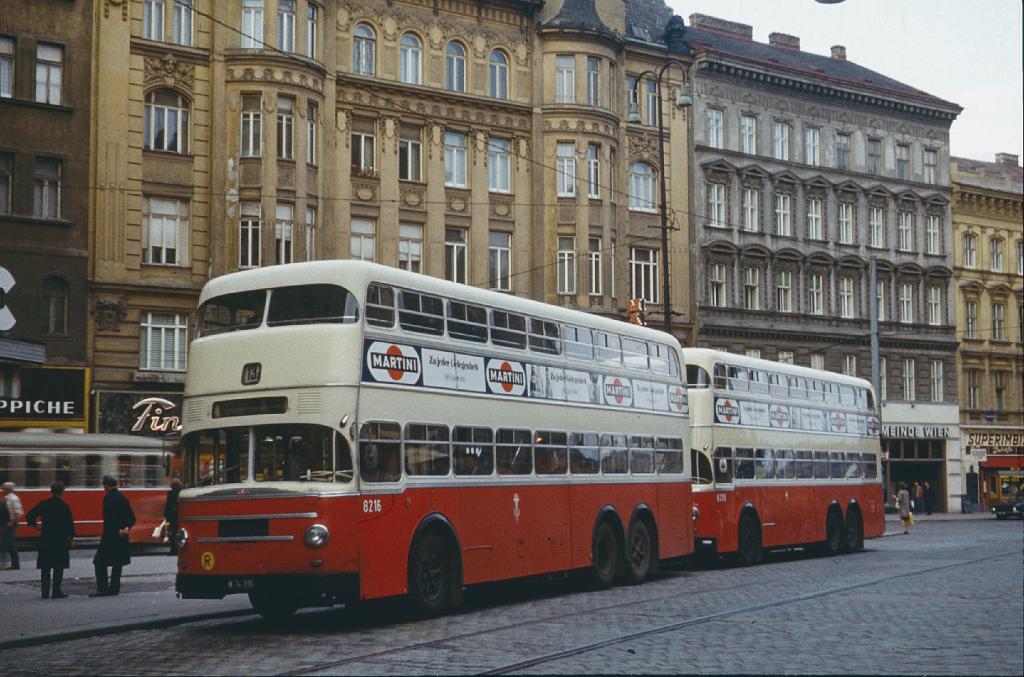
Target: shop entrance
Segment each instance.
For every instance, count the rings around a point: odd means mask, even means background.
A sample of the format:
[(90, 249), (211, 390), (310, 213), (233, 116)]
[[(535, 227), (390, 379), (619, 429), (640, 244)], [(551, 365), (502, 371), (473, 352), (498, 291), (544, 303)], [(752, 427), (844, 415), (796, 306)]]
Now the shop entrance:
[(933, 512), (948, 512), (948, 494), (946, 481), (945, 440), (889, 439), (882, 439), (883, 450), (888, 451), (888, 460), (885, 465), (885, 477), (886, 499), (891, 502), (891, 496), (895, 495), (899, 481), (905, 482), (913, 500), (913, 483), (923, 484), (929, 482), (933, 503), (930, 507)]

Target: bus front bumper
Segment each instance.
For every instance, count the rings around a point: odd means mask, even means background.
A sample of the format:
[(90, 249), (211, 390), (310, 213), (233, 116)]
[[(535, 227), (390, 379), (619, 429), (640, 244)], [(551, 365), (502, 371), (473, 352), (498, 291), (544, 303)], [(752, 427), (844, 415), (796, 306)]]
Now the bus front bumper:
[(175, 588), (178, 596), (184, 599), (221, 599), (230, 594), (250, 593), (256, 590), (287, 590), (290, 597), (303, 601), (304, 605), (331, 604), (359, 599), (359, 577), (354, 573), (314, 575), (308, 574), (273, 574), (248, 576), (242, 575), (196, 575), (176, 574)]

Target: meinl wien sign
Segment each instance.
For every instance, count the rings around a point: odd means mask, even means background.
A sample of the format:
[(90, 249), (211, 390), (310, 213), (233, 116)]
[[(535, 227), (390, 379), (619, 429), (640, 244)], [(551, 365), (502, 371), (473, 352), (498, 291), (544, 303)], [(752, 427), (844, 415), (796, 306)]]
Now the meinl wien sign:
[(31, 426), (54, 427), (85, 427), (87, 418), (86, 406), (89, 381), (88, 367), (39, 367), (19, 366), (16, 371), (17, 375), (14, 388), (0, 396), (0, 427), (24, 427)]

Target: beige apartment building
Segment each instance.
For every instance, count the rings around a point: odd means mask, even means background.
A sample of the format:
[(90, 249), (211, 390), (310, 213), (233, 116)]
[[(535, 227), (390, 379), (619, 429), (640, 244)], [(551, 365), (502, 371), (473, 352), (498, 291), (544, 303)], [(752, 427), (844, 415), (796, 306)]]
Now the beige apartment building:
[(961, 423), (965, 449), (979, 476), (979, 501), (986, 507), (1024, 485), (1024, 341), (1022, 330), (1024, 314), (1024, 173), (1016, 155), (999, 153), (994, 163), (955, 157), (951, 160), (954, 230), (954, 276), (956, 280), (956, 322), (959, 341), (958, 365)]

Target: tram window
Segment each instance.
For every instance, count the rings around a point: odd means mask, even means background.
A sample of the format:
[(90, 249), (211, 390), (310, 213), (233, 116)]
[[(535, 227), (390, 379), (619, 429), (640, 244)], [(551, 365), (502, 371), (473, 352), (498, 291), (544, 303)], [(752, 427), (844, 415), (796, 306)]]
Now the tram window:
[(628, 466), (628, 453), (626, 443), (626, 436), (621, 434), (610, 434), (606, 433), (601, 435), (601, 466), (603, 474), (623, 474), (627, 472)]
[(733, 482), (734, 476), (734, 470), (732, 449), (728, 447), (717, 447), (714, 452), (713, 468), (717, 482), (728, 484)]
[(119, 486), (133, 486), (132, 477), (132, 458), (128, 455), (117, 455), (117, 468), (116, 475)]
[(629, 436), (629, 445), (630, 471), (635, 474), (646, 474), (654, 472), (654, 440), (653, 436)]
[(257, 328), (262, 323), (267, 291), (257, 290), (224, 295), (208, 300), (201, 305), (197, 314), (196, 338), (227, 332)]
[(340, 323), (349, 324), (357, 322), (359, 318), (358, 307), (354, 296), (341, 286), (330, 284), (312, 284), (277, 288), (270, 290), (270, 300), (267, 313), (267, 326), (274, 326), (309, 324)]
[(781, 450), (775, 449), (775, 477), (778, 479), (793, 479), (797, 477), (797, 472), (792, 450)]
[(394, 314), (395, 310), (394, 291), (391, 287), (373, 282), (367, 288), (365, 308), (366, 321), (369, 325), (381, 327), (392, 327), (394, 323)]
[(616, 335), (599, 331), (595, 333), (595, 356), (599, 364), (616, 366), (621, 365), (622, 359), (622, 352), (620, 338)]
[(406, 290), (399, 290), (399, 324), (405, 330), (434, 335), (442, 335), (444, 331), (444, 315), (443, 302), (441, 298)]
[(657, 374), (672, 374), (672, 367), (675, 363), (673, 351), (669, 346), (662, 344), (652, 342), (647, 344), (650, 357), (650, 366), (652, 371)]
[(871, 453), (862, 453), (861, 456), (863, 468), (863, 477), (867, 479), (877, 479), (877, 458), (875, 454)]
[(807, 399), (807, 390), (804, 377), (790, 376), (788, 379), (790, 396), (795, 399)]
[(851, 407), (855, 406), (856, 402), (855, 392), (853, 387), (848, 385), (840, 385), (840, 400), (843, 405)]
[(707, 388), (709, 384), (708, 373), (703, 367), (696, 365), (686, 365), (686, 379), (688, 388)]
[(570, 459), (570, 469), (573, 474), (595, 474), (599, 472), (600, 463), (599, 444), (599, 438), (596, 433), (588, 432), (582, 433), (575, 432), (569, 433)]
[(488, 476), (494, 473), (494, 458), (493, 435), (491, 429), (480, 427), (454, 427), (452, 433), (455, 474), (461, 476)]
[(532, 436), (530, 430), (518, 429), (498, 429), (496, 435), (496, 457), (498, 473), (502, 475), (529, 475), (533, 469), (532, 446)]
[(750, 369), (750, 379), (749, 388), (752, 393), (767, 394), (769, 390), (768, 376), (766, 372), (762, 370)]
[(735, 479), (740, 480), (749, 480), (755, 478), (754, 450), (751, 448), (736, 448), (734, 457)]
[(778, 373), (769, 373), (769, 391), (772, 396), (781, 397), (789, 397), (789, 389), (786, 376)]
[(694, 482), (698, 484), (710, 484), (713, 480), (713, 474), (711, 460), (702, 452), (696, 449), (691, 449), (691, 463)]
[(624, 365), (628, 368), (646, 371), (649, 369), (647, 342), (624, 337), (621, 341)]
[(729, 389), (735, 391), (747, 391), (749, 387), (749, 376), (747, 368), (743, 367), (729, 366), (728, 371)]
[(549, 431), (537, 431), (534, 437), (534, 455), (537, 474), (552, 475), (565, 475), (568, 469), (567, 435), (563, 432)]
[(488, 341), (487, 310), (483, 307), (449, 300), (447, 321), (448, 335), (453, 338), (480, 343), (484, 343)]
[(441, 425), (419, 424), (406, 424), (404, 432), (405, 468), (407, 474), (413, 476), (448, 476), (451, 467), (449, 441), (449, 432), (447, 426)]
[(849, 452), (844, 453), (845, 459), (845, 478), (850, 479), (858, 479), (862, 477), (861, 459), (859, 453)]
[(593, 360), (594, 355), (593, 334), (589, 328), (585, 328), (566, 325), (563, 330), (563, 334), (565, 345), (565, 353), (568, 357), (579, 360), (588, 361)]
[(103, 471), (102, 462), (102, 456), (98, 455), (86, 455), (85, 460), (85, 481), (84, 486), (89, 487), (96, 487), (100, 486)]
[[(668, 438), (658, 437), (655, 441), (656, 450), (655, 459), (656, 470), (660, 474), (680, 474), (684, 472), (683, 445), (681, 438)], [(710, 467), (708, 467), (707, 477), (709, 482), (711, 476)]]
[(717, 362), (714, 366), (714, 387), (717, 389), (724, 390), (728, 388), (727, 371), (726, 365)]
[(825, 478), (829, 478), (830, 474), (830, 467), (829, 452), (825, 451), (814, 451), (814, 478), (818, 479)]
[(159, 456), (153, 455), (147, 455), (145, 458), (145, 476), (144, 481), (146, 487), (155, 487), (161, 485), (160, 478), (162, 466)]
[(775, 467), (773, 450), (769, 448), (757, 448), (754, 454), (754, 478), (759, 480), (766, 479), (774, 479), (775, 475)]
[(798, 450), (794, 452), (796, 458), (795, 463), (796, 477), (802, 479), (809, 479), (814, 477), (814, 471), (813, 454), (809, 451)]
[(846, 464), (842, 452), (831, 451), (829, 452), (830, 464), (830, 477), (833, 479), (843, 479), (846, 475)]
[(391, 482), (398, 481), (400, 477), (400, 428), (397, 423), (383, 422), (368, 422), (360, 428), (359, 443), (360, 475), (362, 480), (369, 482)]
[(547, 354), (557, 355), (561, 353), (561, 348), (560, 329), (558, 323), (533, 318), (529, 318), (529, 345), (531, 350), (537, 352)]
[(526, 322), (524, 316), (503, 311), (491, 310), (491, 340), (495, 345), (521, 349), (526, 349)]
[(66, 487), (75, 486), (75, 474), (73, 470), (73, 458), (69, 455), (57, 455), (55, 461), (55, 479), (60, 482)]
[(39, 488), (44, 486), (44, 475), (46, 463), (46, 458), (42, 456), (27, 456), (25, 463), (25, 476), (24, 487)]

